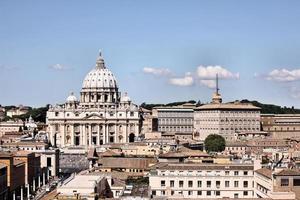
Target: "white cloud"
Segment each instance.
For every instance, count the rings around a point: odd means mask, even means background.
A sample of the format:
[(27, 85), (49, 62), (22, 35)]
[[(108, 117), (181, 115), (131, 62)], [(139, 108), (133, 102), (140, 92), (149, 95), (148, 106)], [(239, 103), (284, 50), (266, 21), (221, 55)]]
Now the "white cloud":
[(171, 71), (169, 69), (165, 68), (158, 68), (148, 67), (144, 67), (143, 70), (144, 73), (151, 74), (157, 76), (167, 76), (171, 74)]
[(288, 82), (293, 81), (300, 80), (300, 69), (289, 70), (282, 68), (284, 69), (275, 69), (270, 72), (267, 76), (267, 80), (270, 80), (282, 82)]
[(59, 64), (55, 64), (51, 66), (49, 66), (49, 68), (60, 71), (68, 69), (66, 66)]
[(169, 83), (173, 85), (180, 86), (190, 86), (194, 84), (194, 79), (191, 74), (190, 72), (187, 72), (184, 77), (173, 78), (169, 79)]
[(207, 87), (212, 89), (216, 88), (216, 81), (214, 80), (200, 80), (201, 85), (203, 85)]
[(226, 79), (239, 79), (239, 73), (233, 73), (226, 69), (220, 66), (199, 66), (197, 69), (197, 76), (201, 79), (215, 79), (216, 75), (217, 73), (219, 77), (219, 78)]

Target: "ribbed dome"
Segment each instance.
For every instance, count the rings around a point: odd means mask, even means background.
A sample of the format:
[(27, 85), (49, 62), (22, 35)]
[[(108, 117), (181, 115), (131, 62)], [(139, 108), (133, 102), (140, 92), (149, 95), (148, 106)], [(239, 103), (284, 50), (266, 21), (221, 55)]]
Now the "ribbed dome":
[(125, 93), (121, 98), (121, 102), (130, 102), (131, 100), (127, 93)]
[(71, 94), (67, 97), (66, 102), (70, 103), (75, 102), (77, 102), (77, 99), (73, 92), (71, 92)]
[(100, 52), (96, 62), (96, 68), (92, 69), (86, 76), (83, 82), (82, 88), (85, 89), (91, 89), (110, 88), (116, 88), (117, 86), (116, 79), (111, 71), (105, 67), (104, 59), (103, 58)]

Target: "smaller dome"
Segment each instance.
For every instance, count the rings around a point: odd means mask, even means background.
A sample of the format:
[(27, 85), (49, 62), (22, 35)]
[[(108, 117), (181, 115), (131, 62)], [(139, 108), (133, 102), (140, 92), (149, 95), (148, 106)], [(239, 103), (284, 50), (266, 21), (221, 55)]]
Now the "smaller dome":
[(126, 91), (125, 93), (121, 98), (121, 102), (130, 102), (131, 100)]
[(68, 97), (67, 96), (66, 102), (70, 103), (75, 102), (77, 102), (77, 99), (73, 92), (72, 91)]

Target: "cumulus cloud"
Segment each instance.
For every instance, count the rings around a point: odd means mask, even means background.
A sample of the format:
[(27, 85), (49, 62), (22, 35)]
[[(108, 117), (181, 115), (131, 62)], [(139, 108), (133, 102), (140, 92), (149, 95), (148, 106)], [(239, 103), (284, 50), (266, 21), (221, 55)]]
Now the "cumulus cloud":
[(198, 66), (193, 73), (189, 72), (186, 72), (184, 76), (174, 76), (173, 72), (167, 68), (160, 68), (144, 67), (143, 70), (144, 73), (151, 74), (157, 76), (164, 77), (168, 76), (168, 83), (172, 85), (179, 86), (191, 86), (195, 84), (199, 84), (206, 87), (211, 88), (215, 88), (216, 84), (215, 82), (216, 74), (218, 74), (219, 78), (224, 79), (239, 79), (239, 73), (234, 73), (221, 66)]
[(178, 86), (190, 86), (194, 84), (194, 79), (191, 74), (190, 72), (187, 72), (184, 77), (170, 78), (169, 81), (170, 84)]
[(158, 68), (148, 67), (144, 67), (143, 70), (144, 73), (151, 74), (157, 76), (167, 76), (171, 74), (171, 71), (169, 69), (165, 68)]
[(300, 80), (300, 69), (289, 70), (282, 68), (284, 69), (275, 69), (270, 72), (267, 76), (267, 80), (270, 80), (282, 82), (287, 82)]
[(228, 70), (220, 66), (199, 66), (197, 69), (197, 76), (201, 79), (213, 79), (217, 76), (215, 75), (218, 74), (219, 78), (226, 79), (239, 79), (239, 73), (235, 73), (231, 72)]
[(201, 85), (203, 85), (207, 87), (212, 89), (216, 88), (216, 81), (214, 80), (200, 80)]
[(68, 69), (67, 67), (61, 64), (55, 64), (48, 67), (51, 69), (60, 71)]

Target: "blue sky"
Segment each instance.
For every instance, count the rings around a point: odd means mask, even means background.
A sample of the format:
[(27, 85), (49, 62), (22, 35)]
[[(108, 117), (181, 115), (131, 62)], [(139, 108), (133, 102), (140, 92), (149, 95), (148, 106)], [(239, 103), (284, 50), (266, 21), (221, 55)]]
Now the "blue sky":
[(39, 106), (64, 102), (70, 91), (74, 91), (78, 97), (82, 82), (87, 72), (93, 68), (99, 49), (102, 49), (106, 64), (116, 76), (121, 91), (126, 92), (138, 104), (143, 102), (160, 103), (193, 99), (208, 102), (211, 98), (213, 83), (211, 75), (216, 72), (221, 74), (220, 87), (224, 102), (239, 99), (254, 99), (266, 103), (300, 107), (300, 11), (300, 1), (191, 1), (127, 1), (123, 0), (117, 1), (11, 1), (0, 1), (0, 105), (21, 104)]

